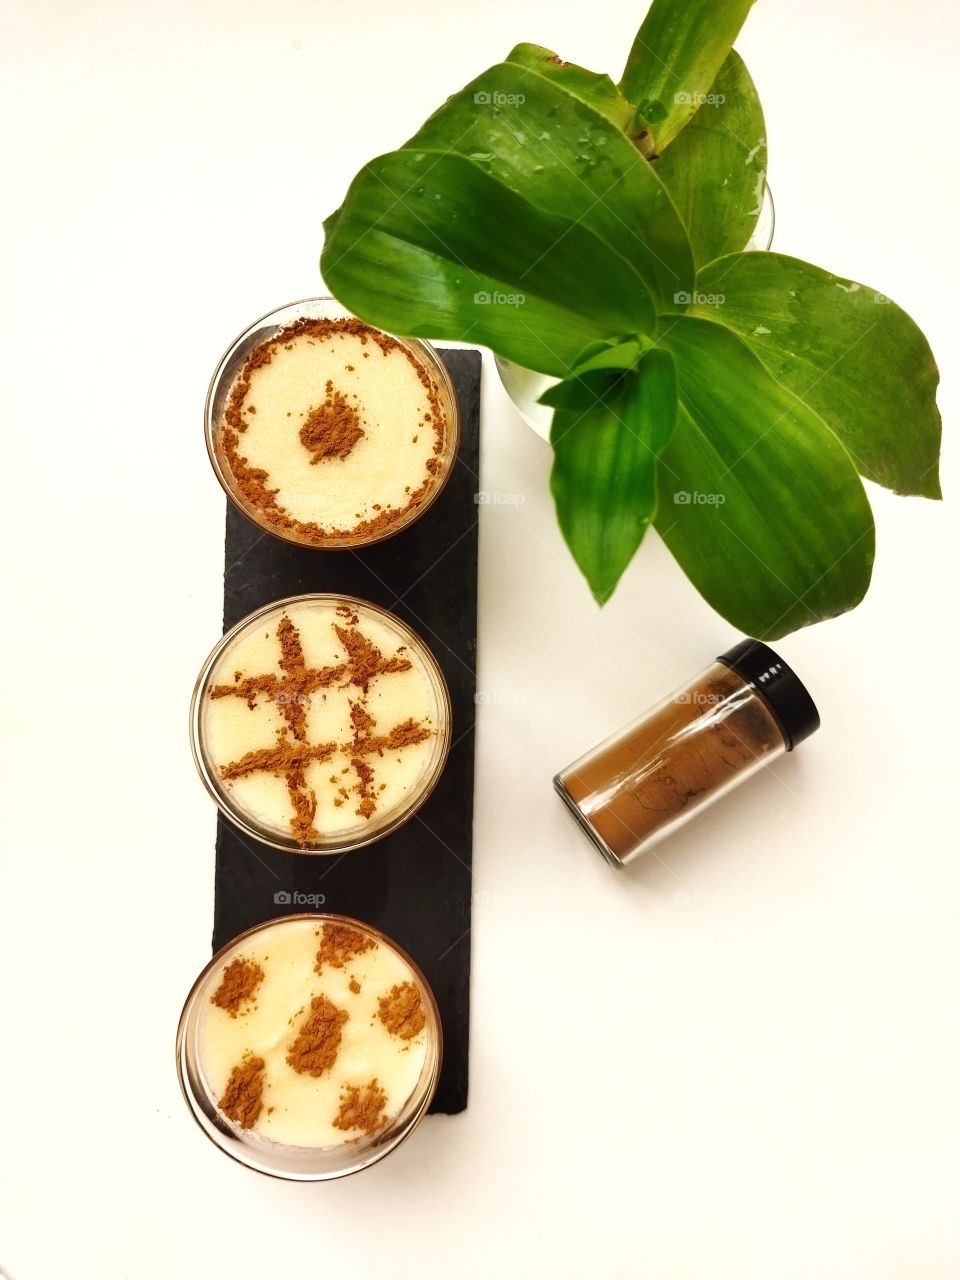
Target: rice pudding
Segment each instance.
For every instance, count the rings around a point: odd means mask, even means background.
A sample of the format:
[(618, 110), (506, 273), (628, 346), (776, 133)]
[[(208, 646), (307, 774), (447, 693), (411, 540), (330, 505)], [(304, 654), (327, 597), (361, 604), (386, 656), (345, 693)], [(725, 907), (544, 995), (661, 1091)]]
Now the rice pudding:
[(177, 1037), (178, 1068), (184, 1095), (197, 1121), (215, 1143), (249, 1166), (282, 1176), (313, 1180), (350, 1173), (385, 1155), (413, 1129), (428, 1108), (436, 1088), (442, 1054), (442, 1036), (435, 998), (414, 962), (377, 929), (342, 916), (297, 915), (263, 923), (241, 935), (216, 955), (198, 978), (184, 1006)]
[(449, 743), (449, 699), (440, 669), (422, 641), (396, 617), (372, 605), (346, 597), (319, 595), (284, 600), (244, 619), (218, 646), (204, 667), (193, 699), (194, 748), (203, 777), (226, 814), (243, 829), (277, 847), (322, 852), (342, 851), (366, 843), (398, 825), (424, 800), (441, 772)]
[(221, 481), (244, 512), (272, 533), (307, 546), (326, 547), (362, 545), (391, 535), (422, 513), (437, 495), (452, 465), (457, 433), (455, 398), (447, 375), (432, 349), (420, 342), (400, 340), (352, 317), (304, 314), (285, 324), (260, 329), (271, 336), (243, 347), (244, 354), (235, 358), (212, 394), (211, 451)]

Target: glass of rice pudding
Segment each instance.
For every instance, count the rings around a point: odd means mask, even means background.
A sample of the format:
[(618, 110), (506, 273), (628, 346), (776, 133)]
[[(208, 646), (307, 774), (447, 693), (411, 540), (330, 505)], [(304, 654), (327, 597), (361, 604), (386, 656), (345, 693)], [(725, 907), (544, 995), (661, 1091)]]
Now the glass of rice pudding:
[(423, 514), (438, 497), (453, 467), (459, 440), (458, 404), (449, 375), (433, 347), (423, 341), (395, 338), (354, 318), (331, 298), (295, 302), (262, 317), (236, 339), (219, 362), (208, 392), (205, 414), (207, 448), (215, 471), (229, 498), (249, 519), (269, 533), (306, 547), (339, 548), (364, 546), (397, 533)]
[(366, 845), (401, 826), (425, 802), (441, 774), (450, 746), (451, 714), (449, 694), (440, 667), (423, 641), (397, 617), (370, 603), (342, 595), (312, 594), (280, 600), (245, 617), (222, 638), (201, 669), (191, 703), (191, 743), (202, 780), (225, 816), (246, 833), (279, 850), (313, 854), (338, 854)]
[(246, 1166), (278, 1177), (306, 1181), (327, 1180), (355, 1172), (382, 1158), (409, 1135), (427, 1111), (436, 1089), (442, 1054), (442, 1032), (435, 998), (417, 965), (387, 937), (370, 926), (339, 915), (299, 914), (260, 924), (231, 941), (203, 970), (186, 1000), (177, 1032), (176, 1057), (182, 1091), (195, 1120), (216, 1145)]

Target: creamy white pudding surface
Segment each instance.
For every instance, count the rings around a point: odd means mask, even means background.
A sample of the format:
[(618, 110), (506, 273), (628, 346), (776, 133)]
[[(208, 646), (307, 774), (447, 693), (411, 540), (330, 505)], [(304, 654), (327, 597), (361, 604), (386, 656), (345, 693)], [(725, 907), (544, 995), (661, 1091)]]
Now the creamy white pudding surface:
[(364, 840), (416, 803), (434, 778), (447, 736), (446, 701), (417, 639), (389, 615), (335, 598), (288, 602), (246, 625), (218, 658), (200, 695), (200, 748), (225, 804), (257, 831), (308, 847)]
[(242, 498), (282, 535), (317, 545), (340, 541), (364, 542), (385, 535), (427, 501), (443, 472), (447, 422), (434, 379), (405, 344), (355, 319), (304, 319), (295, 322), (249, 352), (227, 397), (219, 438), (232, 483)]
[(389, 944), (358, 926), (296, 919), (278, 922), (236, 945), (211, 973), (202, 995), (197, 1044), (202, 1077), (220, 1112), (238, 1128), (274, 1142), (301, 1147), (328, 1147), (361, 1140), (380, 1132), (398, 1116), (420, 1082), (433, 1029), (424, 994), (410, 966)]

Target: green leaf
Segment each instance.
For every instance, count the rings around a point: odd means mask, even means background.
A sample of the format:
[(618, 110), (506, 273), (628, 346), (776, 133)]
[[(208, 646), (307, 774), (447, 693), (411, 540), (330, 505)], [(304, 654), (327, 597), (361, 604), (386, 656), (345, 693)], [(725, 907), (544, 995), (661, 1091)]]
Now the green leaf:
[[(673, 306), (675, 294), (693, 291), (695, 271), (693, 256), (683, 222), (654, 169), (619, 128), (569, 87), (570, 67), (559, 69), (541, 59), (533, 65), (508, 62), (493, 66), (452, 97), (427, 122), (407, 144), (408, 149), (456, 152), (484, 168), (489, 174), (537, 208), (578, 222), (638, 270), (660, 310)], [(489, 235), (503, 238), (509, 224), (488, 224)], [(594, 263), (588, 261), (583, 274), (595, 279)]]
[(583, 224), (535, 207), (474, 162), (454, 154), (401, 149), (372, 161), (355, 177), (341, 209), (327, 221), (321, 268), (325, 281), (341, 302), (365, 321), (404, 335), (481, 342), (512, 361), (548, 374), (565, 376), (586, 344), (613, 334), (648, 330), (653, 323), (650, 299), (640, 275)]
[(677, 367), (679, 410), (676, 430), (662, 455), (660, 477), (661, 505), (655, 526), (692, 582), (713, 607), (742, 632), (768, 640), (855, 607), (869, 585), (874, 552), (873, 520), (865, 493), (849, 454), (815, 412), (772, 376), (738, 336), (718, 323), (681, 315), (667, 319), (659, 341), (673, 353)]
[(538, 73), (583, 102), (610, 121), (617, 129), (629, 136), (633, 134), (637, 110), (621, 93), (608, 75), (589, 71), (575, 64), (562, 61), (557, 54), (547, 48), (529, 43), (520, 43), (512, 49), (505, 61)]
[(772, 253), (749, 253), (727, 257), (708, 266), (698, 278), (698, 290), (724, 298), (713, 317), (737, 332), (768, 368), (787, 387), (820, 415), (844, 444), (862, 475), (899, 493), (939, 498), (938, 461), (941, 425), (935, 397), (939, 374), (928, 342), (911, 318), (882, 294), (791, 257)]
[[(593, 344), (579, 354), (574, 369), (575, 374), (583, 374), (597, 370), (610, 371), (625, 371), (635, 368), (646, 351), (652, 344), (648, 339), (638, 337), (626, 339), (622, 341), (614, 340)], [(548, 402), (541, 397), (541, 402)]]
[(550, 387), (539, 397), (538, 402), (548, 407), (576, 410), (592, 409), (598, 401), (609, 398), (623, 374), (634, 371), (651, 344), (646, 339), (636, 338), (620, 342), (613, 340), (597, 342), (587, 347), (578, 357), (571, 376)]
[(767, 157), (765, 125), (760, 101), (751, 77), (738, 53), (730, 52), (711, 88), (707, 101), (665, 153), (653, 164), (684, 219), (698, 265), (745, 248), (756, 226), (764, 197)]
[(608, 75), (589, 71), (577, 65), (563, 61), (552, 51), (541, 46), (523, 43), (516, 46), (507, 57), (508, 62), (524, 66), (552, 80), (604, 116), (628, 137), (648, 159), (654, 148), (653, 135), (648, 123), (634, 105), (624, 97)]
[(676, 389), (673, 360), (667, 351), (655, 349), (645, 354), (634, 371), (599, 374), (607, 381), (604, 389), (589, 407), (555, 410), (551, 434), (555, 457), (550, 481), (562, 533), (596, 600), (602, 604), (608, 599), (640, 543), (656, 509), (656, 461), (673, 428), (676, 409)]
[(623, 95), (634, 104), (653, 130), (657, 153), (661, 154), (694, 115), (705, 100), (751, 7), (753, 0), (653, 0), (633, 45), (619, 87)]

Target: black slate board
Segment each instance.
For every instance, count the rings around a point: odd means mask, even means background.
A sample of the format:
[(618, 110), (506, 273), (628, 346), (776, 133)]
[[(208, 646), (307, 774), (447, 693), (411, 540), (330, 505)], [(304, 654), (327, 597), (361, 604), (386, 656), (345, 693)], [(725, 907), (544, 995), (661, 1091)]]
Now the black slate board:
[[(254, 924), (295, 911), (317, 909), (351, 916), (375, 925), (405, 948), (425, 972), (439, 1004), (444, 1036), (444, 1061), (432, 1111), (451, 1114), (466, 1108), (468, 1088), (469, 990), (477, 600), (477, 546), (480, 356), (476, 351), (443, 351), (442, 356), (456, 388), (461, 417), (461, 443), (456, 465), (441, 496), (421, 519), (396, 537), (357, 552), (303, 550), (261, 532), (229, 505), (226, 524), (224, 626), (226, 630), (251, 611), (278, 598), (313, 591), (336, 591), (367, 599), (399, 615), (427, 642), (443, 670), (453, 703), (453, 744), (442, 777), (422, 810), (402, 828), (370, 846), (339, 857), (291, 855), (271, 850), (219, 819), (216, 845), (214, 951)], [(322, 906), (296, 900), (298, 895), (323, 894)]]

